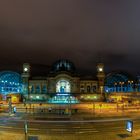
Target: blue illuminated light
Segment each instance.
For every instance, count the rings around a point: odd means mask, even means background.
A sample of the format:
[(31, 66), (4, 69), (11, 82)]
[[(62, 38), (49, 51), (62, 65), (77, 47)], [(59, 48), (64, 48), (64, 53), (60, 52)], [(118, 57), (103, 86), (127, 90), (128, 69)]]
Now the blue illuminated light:
[(132, 133), (133, 129), (133, 121), (128, 120), (126, 123), (126, 129), (127, 131)]
[(21, 74), (15, 73), (17, 72), (7, 71), (2, 71), (4, 72), (0, 72), (0, 93), (6, 94), (11, 93), (22, 93), (22, 85), (23, 87), (22, 83), (22, 79), (20, 75)]
[(63, 94), (59, 93), (56, 95), (68, 95), (70, 94), (65, 94), (61, 93)]
[(48, 102), (50, 103), (61, 104), (70, 104), (71, 103), (72, 104), (79, 103), (78, 99), (75, 97), (71, 95), (70, 96), (70, 92), (69, 94), (67, 93), (57, 93), (59, 94), (55, 94), (57, 95), (55, 96), (51, 98), (50, 98)]

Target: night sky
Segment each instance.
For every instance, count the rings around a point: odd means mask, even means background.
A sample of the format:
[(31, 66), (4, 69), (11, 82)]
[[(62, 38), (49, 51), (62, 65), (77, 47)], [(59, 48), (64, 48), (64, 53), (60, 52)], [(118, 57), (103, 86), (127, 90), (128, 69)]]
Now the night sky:
[(74, 62), (75, 65), (78, 70), (84, 73), (88, 73), (93, 74), (96, 70), (96, 64), (100, 59), (105, 65), (106, 73), (116, 70), (124, 70), (136, 75), (140, 75), (140, 64), (139, 60), (140, 56), (140, 0), (67, 0), (13, 0), (15, 1), (8, 0), (0, 1), (0, 70), (5, 69), (19, 69), (22, 65), (23, 62), (27, 62), (38, 65), (38, 72), (39, 70), (40, 66), (47, 67), (51, 66), (57, 59), (66, 58)]

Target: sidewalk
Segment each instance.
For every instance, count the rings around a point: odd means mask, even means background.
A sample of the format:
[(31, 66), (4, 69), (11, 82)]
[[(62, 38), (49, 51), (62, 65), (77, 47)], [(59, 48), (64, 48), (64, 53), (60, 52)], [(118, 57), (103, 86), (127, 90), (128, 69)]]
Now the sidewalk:
[(97, 111), (99, 112), (89, 113), (83, 113), (67, 114), (61, 114), (45, 113), (22, 113), (17, 115), (17, 114), (15, 115), (21, 117), (22, 119), (31, 120), (52, 120), (50, 121), (55, 120), (53, 121), (58, 120), (56, 121), (61, 120), (70, 120), (74, 121), (75, 119), (75, 121), (82, 120), (89, 120), (102, 119), (119, 118), (136, 118), (140, 116), (140, 111), (117, 111), (119, 112), (115, 111), (109, 112), (101, 111), (103, 112)]
[[(61, 134), (53, 135), (37, 134), (33, 134), (35, 135), (28, 134), (28, 136), (27, 137), (31, 139), (32, 138), (33, 140), (33, 138), (37, 140), (124, 140), (122, 139), (129, 140), (140, 140), (140, 136), (139, 135), (140, 131), (137, 131), (133, 133), (131, 137), (130, 134), (126, 133), (127, 132), (117, 133), (110, 133), (102, 134), (98, 133), (84, 134), (76, 134), (70, 135), (72, 134), (67, 135), (62, 133)], [(4, 132), (4, 131), (0, 133), (1, 137), (0, 135), (0, 140), (8, 140), (10, 137), (10, 140), (25, 140), (25, 134), (21, 134), (6, 132)]]
[[(109, 119), (113, 117), (114, 118), (134, 117), (138, 117), (140, 116), (140, 112), (138, 111), (122, 111), (116, 112), (118, 111), (105, 112), (104, 110), (100, 111), (102, 112), (98, 111), (93, 114), (94, 113), (88, 114), (78, 113), (70, 116), (68, 115), (59, 115), (46, 113), (38, 114), (29, 113), (19, 112), (16, 113), (15, 116), (9, 116), (9, 114), (7, 113), (3, 113), (2, 116), (0, 116), (1, 119), (3, 115), (3, 118), (19, 120), (29, 119), (30, 120), (35, 119), (35, 117), (38, 117), (38, 119), (42, 119), (47, 120), (46, 118), (54, 118), (54, 122), (57, 118), (65, 119), (63, 118), (70, 118), (70, 120), (81, 120), (100, 119)], [(54, 140), (58, 139), (65, 140), (65, 139), (70, 140), (76, 140), (78, 139), (83, 140), (87, 139), (94, 140), (103, 140), (101, 139), (108, 140), (123, 140), (121, 139), (130, 140), (139, 140), (140, 138), (140, 131), (139, 129), (135, 131), (134, 132), (131, 138), (125, 130), (123, 132), (117, 133), (116, 132), (110, 133), (109, 132), (105, 134), (100, 135), (99, 133), (83, 134), (65, 135), (66, 134), (52, 135), (45, 135), (37, 134), (38, 140)], [(10, 133), (2, 131), (1, 130), (0, 135), (1, 135), (0, 140), (6, 140), (10, 137), (11, 140), (16, 140), (14, 139), (20, 140), (24, 140), (24, 134)]]
[(110, 110), (102, 109), (103, 110), (98, 109), (94, 110), (96, 111), (90, 110), (87, 111), (89, 112), (85, 112), (79, 111), (75, 113), (69, 114), (61, 114), (49, 112), (33, 112), (32, 110), (28, 110), (27, 113), (24, 109), (24, 111), (17, 112), (12, 116), (9, 115), (9, 113), (0, 113), (0, 119), (4, 118), (5, 120), (6, 118), (8, 119), (23, 120), (55, 120), (87, 120), (103, 119), (118, 118), (136, 118), (140, 116), (140, 110), (136, 110), (132, 109), (128, 110)]

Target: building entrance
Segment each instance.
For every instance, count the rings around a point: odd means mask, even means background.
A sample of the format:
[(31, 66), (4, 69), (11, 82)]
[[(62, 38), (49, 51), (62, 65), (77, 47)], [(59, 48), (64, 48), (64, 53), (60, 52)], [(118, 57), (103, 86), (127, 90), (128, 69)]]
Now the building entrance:
[(49, 100), (50, 103), (54, 103), (65, 104), (78, 103), (79, 102), (76, 97), (72, 96), (71, 93), (71, 85), (69, 81), (65, 80), (59, 80), (56, 84), (56, 95)]
[(71, 91), (71, 86), (69, 81), (65, 80), (59, 80), (56, 85), (56, 92), (59, 93), (70, 93)]

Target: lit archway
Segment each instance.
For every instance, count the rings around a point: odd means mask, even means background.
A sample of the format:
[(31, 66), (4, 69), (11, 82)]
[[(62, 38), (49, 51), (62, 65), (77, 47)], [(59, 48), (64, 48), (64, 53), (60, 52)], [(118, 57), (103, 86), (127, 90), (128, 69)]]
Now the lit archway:
[(63, 104), (72, 104), (79, 103), (78, 99), (72, 95), (71, 90), (71, 84), (68, 80), (62, 79), (58, 81), (57, 80), (56, 87), (56, 92), (55, 96), (51, 97), (53, 98), (50, 98), (48, 102), (50, 103)]
[(71, 91), (71, 86), (69, 81), (65, 80), (59, 80), (56, 84), (56, 92), (59, 93), (70, 93)]

